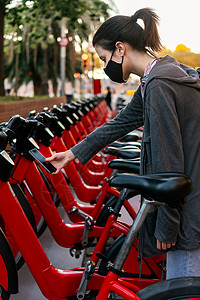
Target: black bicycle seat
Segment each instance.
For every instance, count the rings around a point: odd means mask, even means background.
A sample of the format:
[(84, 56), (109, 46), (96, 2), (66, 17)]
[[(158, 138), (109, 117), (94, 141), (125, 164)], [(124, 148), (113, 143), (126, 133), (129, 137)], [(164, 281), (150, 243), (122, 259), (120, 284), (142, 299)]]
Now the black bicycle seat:
[(109, 146), (114, 147), (118, 147), (123, 148), (121, 147), (131, 146), (137, 148), (141, 148), (141, 143), (139, 142), (122, 142), (116, 141), (112, 143), (108, 146), (111, 147)]
[(126, 135), (119, 139), (119, 141), (124, 142), (131, 142), (129, 141), (133, 142), (138, 141), (140, 138), (138, 134), (134, 133), (130, 133)]
[(115, 159), (113, 160), (108, 162), (107, 166), (112, 169), (116, 169), (120, 171), (133, 173), (138, 174), (139, 174), (140, 166), (140, 161), (131, 160), (119, 159)]
[(111, 147), (107, 147), (104, 151), (105, 154), (110, 154), (118, 157), (119, 158), (128, 159), (132, 159), (139, 158), (141, 153), (139, 149), (132, 148), (131, 146), (126, 146), (128, 147), (121, 148)]
[(151, 174), (142, 176), (130, 174), (119, 174), (114, 176), (108, 181), (111, 186), (115, 186), (120, 187), (133, 189), (139, 192), (145, 197), (149, 199), (167, 203), (167, 204), (171, 204), (180, 200), (187, 196), (192, 190), (192, 183), (189, 177), (182, 173), (159, 173), (157, 174)]

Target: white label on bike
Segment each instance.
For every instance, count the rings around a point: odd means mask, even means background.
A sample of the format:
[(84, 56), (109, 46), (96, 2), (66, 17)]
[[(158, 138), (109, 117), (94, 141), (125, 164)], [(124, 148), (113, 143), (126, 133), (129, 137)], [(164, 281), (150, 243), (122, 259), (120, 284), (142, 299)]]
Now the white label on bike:
[(73, 124), (72, 120), (68, 117), (67, 116), (67, 120), (72, 124)]
[(73, 116), (78, 120), (78, 116), (74, 113), (73, 112)]

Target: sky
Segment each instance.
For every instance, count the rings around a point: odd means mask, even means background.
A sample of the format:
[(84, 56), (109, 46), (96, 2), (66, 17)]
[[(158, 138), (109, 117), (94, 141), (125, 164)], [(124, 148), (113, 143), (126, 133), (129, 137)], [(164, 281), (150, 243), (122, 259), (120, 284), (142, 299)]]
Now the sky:
[(134, 14), (136, 10), (147, 7), (153, 8), (159, 16), (160, 20), (159, 31), (162, 42), (167, 48), (173, 51), (178, 44), (183, 44), (190, 48), (192, 52), (200, 53), (200, 0), (169, 0), (165, 1), (161, 0), (115, 0), (113, 1), (119, 10), (119, 14), (126, 15), (130, 16)]

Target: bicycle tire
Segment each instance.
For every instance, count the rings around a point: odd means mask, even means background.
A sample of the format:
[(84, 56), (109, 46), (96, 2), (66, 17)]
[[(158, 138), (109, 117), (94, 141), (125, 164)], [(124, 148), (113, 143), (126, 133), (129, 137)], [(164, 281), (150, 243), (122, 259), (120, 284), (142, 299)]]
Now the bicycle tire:
[(2, 300), (9, 300), (10, 298), (10, 293), (5, 290), (2, 288), (1, 297)]
[[(10, 296), (10, 294), (16, 294), (18, 291), (18, 277), (16, 265), (14, 256), (12, 250), (8, 241), (2, 229), (0, 229), (0, 246), (1, 244), (0, 251), (0, 255), (5, 266), (6, 272), (6, 274), (2, 273), (1, 273), (2, 279), (1, 277), (2, 280), (3, 276), (7, 276), (7, 280), (8, 284), (5, 290), (1, 284), (0, 290), (1, 289), (0, 296), (2, 300), (8, 300)], [(3, 268), (1, 271), (2, 272)]]
[(40, 237), (47, 227), (47, 225), (41, 212), (27, 184), (24, 180), (21, 185), (21, 187), (32, 209), (36, 223), (37, 231), (37, 236)]
[(180, 277), (182, 278), (178, 278), (166, 280), (158, 283), (156, 283), (145, 288), (136, 293), (140, 298), (142, 300), (153, 300), (157, 299), (162, 300), (181, 300), (186, 299), (199, 298), (200, 300), (200, 277)]
[(42, 169), (38, 164), (37, 166), (38, 170), (50, 194), (57, 208), (59, 206), (60, 202), (60, 200), (53, 185), (48, 179), (44, 173)]
[(36, 234), (37, 230), (34, 215), (32, 211), (31, 207), (21, 188), (18, 184), (11, 184), (11, 186), (20, 204), (28, 219), (32, 227)]

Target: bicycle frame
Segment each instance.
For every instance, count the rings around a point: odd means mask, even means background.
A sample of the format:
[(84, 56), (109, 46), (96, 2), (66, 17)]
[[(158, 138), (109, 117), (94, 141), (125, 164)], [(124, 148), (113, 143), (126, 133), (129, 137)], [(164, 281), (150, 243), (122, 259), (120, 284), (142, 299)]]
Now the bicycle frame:
[(115, 261), (113, 266), (109, 272), (96, 299), (97, 300), (103, 300), (107, 299), (108, 295), (112, 292), (116, 293), (124, 299), (131, 300), (139, 300), (140, 298), (135, 294), (138, 290), (138, 287), (132, 284), (128, 283), (123, 280), (119, 279), (119, 274), (122, 269), (125, 262), (129, 254), (130, 249), (132, 244), (134, 243), (136, 239), (140, 229), (147, 215), (150, 211), (153, 206), (160, 206), (165, 204), (163, 202), (155, 201), (144, 199), (141, 207), (132, 226), (131, 227), (127, 236), (121, 248)]
[[(77, 243), (81, 242), (83, 234), (84, 228), (84, 223), (70, 224), (66, 224), (62, 219), (59, 214), (57, 209), (49, 193), (34, 162), (33, 162), (18, 154), (17, 153), (15, 161), (15, 166), (12, 173), (10, 183), (17, 183), (21, 184), (24, 179), (26, 181), (43, 216), (56, 242), (60, 245), (64, 247), (73, 247)], [(105, 227), (94, 226), (93, 230), (89, 232), (89, 238), (99, 237), (102, 233)], [(118, 236), (120, 234), (114, 231), (113, 234), (114, 236)]]
[[(80, 204), (75, 200), (73, 195), (62, 173), (63, 172), (60, 172), (56, 175), (52, 175), (48, 173), (44, 171), (44, 172), (47, 177), (53, 185), (61, 201), (64, 208), (70, 219), (74, 222), (78, 221), (82, 221), (82, 217), (80, 220), (80, 216), (76, 216), (76, 214), (69, 214), (69, 211), (73, 208), (71, 207), (75, 206), (83, 211), (88, 214), (95, 220), (99, 214), (104, 203), (107, 195), (111, 193), (115, 194), (118, 198), (120, 196), (120, 192), (118, 190), (111, 188), (109, 184), (105, 181), (100, 192), (98, 196), (98, 201), (96, 198), (96, 204), (94, 205), (88, 204), (86, 205)], [(52, 155), (52, 153), (51, 148), (47, 147), (43, 144), (39, 144), (40, 150), (46, 158)], [(125, 206), (128, 211), (132, 214), (133, 218), (136, 216), (135, 212), (130, 205), (126, 202), (125, 201)]]
[[(74, 162), (69, 163), (64, 169), (66, 172), (68, 178), (76, 194), (80, 201), (87, 202), (87, 203), (95, 200), (101, 191), (102, 187), (100, 186), (89, 186), (83, 183), (81, 179), (75, 166)], [(68, 150), (64, 143), (62, 139), (56, 136), (55, 135), (52, 141), (51, 146), (52, 151), (61, 152), (66, 151)], [(116, 190), (111, 189), (112, 193), (112, 194), (116, 194)]]
[[(31, 272), (44, 296), (52, 300), (57, 300), (66, 299), (70, 296), (76, 295), (77, 289), (80, 283), (83, 273), (83, 268), (74, 269), (69, 271), (58, 269), (51, 264), (39, 242), (39, 241), (28, 221), (11, 188), (10, 184), (5, 182), (0, 182), (0, 209), (3, 220), (8, 226)], [(93, 275), (88, 287), (90, 289), (100, 289), (104, 281), (105, 277), (95, 272)], [(131, 278), (121, 278), (128, 282), (136, 282), (140, 285), (139, 279)], [(141, 286), (146, 286), (154, 282), (153, 279), (151, 282), (147, 280), (141, 281)], [(6, 194), (6, 202), (4, 200)], [(14, 218), (16, 222), (12, 222)]]
[[(74, 198), (61, 172), (56, 175), (52, 175), (48, 173), (43, 170), (49, 180), (51, 181), (56, 191), (59, 196), (63, 206), (67, 208), (66, 212), (68, 213), (74, 205), (76, 206), (85, 212), (91, 215), (93, 219), (96, 219), (105, 200), (108, 195), (113, 195), (119, 198), (120, 193), (117, 189), (112, 187), (105, 181), (104, 182), (99, 193), (96, 199), (92, 199), (89, 201), (96, 201), (96, 205), (89, 205), (85, 206), (77, 203)], [(74, 170), (73, 163), (68, 164), (73, 166), (66, 173), (76, 184), (75, 188), (74, 186), (75, 191), (79, 191), (80, 187), (77, 185), (77, 181), (79, 177), (75, 168)], [(52, 156), (52, 149), (42, 144), (39, 144), (40, 151), (46, 157)], [(131, 216), (135, 218), (136, 214), (129, 202), (125, 200), (124, 206)], [(62, 148), (62, 141), (58, 138), (61, 148), (59, 149), (65, 149), (64, 147)], [(82, 181), (79, 179), (78, 183), (82, 186)], [(82, 195), (80, 201), (85, 200)], [(75, 175), (76, 177), (76, 183), (74, 180)], [(110, 168), (110, 175), (112, 171)], [(65, 170), (68, 170), (66, 167)], [(79, 192), (78, 196), (81, 193)]]
[[(82, 276), (81, 269), (76, 269), (70, 271), (60, 270), (51, 265), (42, 248), (20, 205), (19, 204), (15, 195), (9, 183), (3, 182), (0, 181), (0, 209), (3, 220), (8, 227), (20, 250), (28, 266), (44, 295), (49, 299), (67, 299), (68, 296), (75, 295), (78, 285)], [(105, 276), (100, 275), (95, 272), (93, 275), (88, 287), (90, 289), (100, 289)], [(127, 234), (129, 230), (127, 227), (122, 224), (115, 222), (116, 216), (114, 215), (109, 218), (110, 223), (112, 223), (112, 228), (119, 230)], [(34, 179), (36, 174), (29, 164), (23, 165), (25, 172), (27, 167), (29, 168)], [(141, 281), (141, 285), (145, 286), (155, 281), (146, 280)], [(13, 180), (17, 180), (16, 176), (19, 169), (15, 168), (12, 174)], [(138, 282), (138, 279), (132, 278), (123, 278), (128, 282)], [(17, 165), (19, 165), (21, 159), (25, 159), (25, 157), (21, 157), (17, 154), (16, 161)], [(35, 168), (37, 171), (37, 169), (34, 163), (30, 161)], [(26, 180), (30, 176), (25, 176)], [(16, 223), (12, 222), (15, 218)], [(7, 201), (3, 201), (5, 197)], [(37, 185), (38, 189), (41, 186)], [(38, 182), (36, 178), (36, 185)], [(51, 213), (49, 217), (52, 217)], [(75, 271), (79, 270), (79, 272)]]
[[(97, 264), (97, 258), (96, 253), (98, 252), (102, 253), (107, 241), (109, 236), (119, 236), (119, 233), (127, 234), (127, 226), (121, 222), (117, 222), (117, 217), (112, 215), (111, 215), (106, 224), (104, 228), (102, 227), (94, 226), (94, 233), (92, 230), (89, 234), (89, 238), (90, 237), (100, 236), (100, 238), (91, 259)], [(75, 243), (81, 242), (81, 238), (84, 230), (84, 225), (79, 224), (79, 232), (77, 229), (76, 224), (69, 226), (65, 224), (62, 234), (60, 232), (60, 236), (64, 239), (66, 233), (68, 237), (67, 242), (65, 242), (58, 240), (57, 236), (56, 225), (51, 221), (51, 225), (50, 229), (57, 243), (58, 243), (64, 247), (73, 247), (72, 242)], [(144, 263), (144, 274), (146, 271), (146, 275), (150, 275), (151, 273), (148, 266), (149, 265), (156, 278), (161, 278), (162, 272), (156, 263), (152, 258), (148, 258)], [(139, 265), (133, 267), (133, 262), (135, 262), (138, 256), (137, 245), (136, 248), (132, 250), (131, 256), (130, 256), (125, 268), (127, 271), (132, 268), (132, 272), (136, 274), (139, 272)], [(132, 209), (132, 218), (134, 219), (136, 215), (135, 212), (126, 199), (124, 202), (128, 208)], [(61, 223), (62, 219), (61, 221), (57, 212), (53, 218), (53, 208), (52, 211), (52, 217), (50, 217), (50, 220), (56, 220)], [(92, 216), (95, 215), (94, 213), (98, 214), (98, 207), (95, 206)], [(23, 167), (24, 171), (27, 168), (28, 172), (30, 169), (30, 167), (25, 167), (26, 163)], [(47, 206), (45, 210), (47, 214), (49, 214), (49, 210)], [(61, 183), (62, 187), (62, 191), (65, 192), (65, 188)], [(49, 223), (44, 214), (44, 217), (49, 227)], [(34, 174), (31, 168), (31, 178)], [(57, 176), (51, 175), (52, 179)], [(12, 177), (16, 177), (15, 172)], [(80, 226), (82, 226), (82, 231), (80, 231)], [(27, 174), (25, 178), (27, 181)], [(37, 183), (37, 190), (39, 186)], [(69, 192), (69, 187), (67, 192)], [(59, 229), (59, 224), (57, 226)], [(48, 147), (45, 149), (48, 150)], [(21, 174), (21, 171), (18, 172)]]

